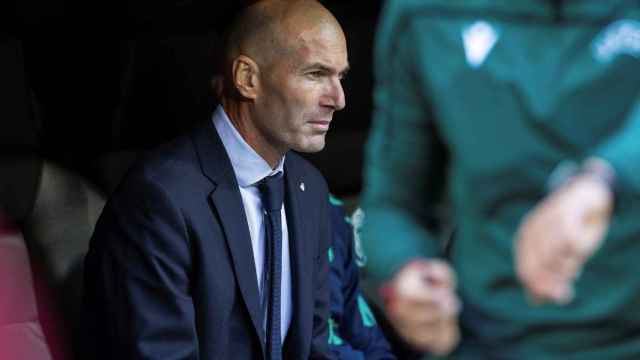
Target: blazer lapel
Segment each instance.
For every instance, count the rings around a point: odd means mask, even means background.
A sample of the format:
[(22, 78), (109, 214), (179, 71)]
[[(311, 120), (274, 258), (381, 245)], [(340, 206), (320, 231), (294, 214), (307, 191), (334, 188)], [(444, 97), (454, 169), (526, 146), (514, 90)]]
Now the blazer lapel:
[(235, 275), (244, 301), (250, 314), (253, 324), (262, 341), (263, 333), (261, 323), (262, 315), (260, 311), (259, 301), (258, 286), (256, 277), (255, 264), (253, 257), (251, 240), (242, 202), (236, 188), (235, 190), (227, 186), (219, 186), (211, 193), (210, 197), (215, 207), (225, 233), (225, 238), (232, 257)]
[(290, 161), (288, 156), (285, 164), (286, 192), (286, 212), (289, 235), (289, 241), (291, 262), (292, 280), (293, 313), (291, 325), (284, 343), (284, 347), (286, 358), (293, 359), (299, 358), (309, 346), (305, 340), (310, 336), (310, 331), (305, 328), (312, 324), (304, 319), (308, 316), (313, 316), (313, 298), (308, 296), (312, 293), (311, 288), (313, 268), (312, 270), (313, 259), (308, 255), (307, 242), (311, 239), (308, 234), (309, 228), (304, 216), (304, 199), (305, 195), (303, 174), (299, 170), (294, 161)]
[(262, 315), (260, 311), (258, 287), (252, 249), (252, 245), (245, 213), (241, 197), (231, 163), (216, 131), (209, 121), (204, 127), (194, 132), (193, 136), (203, 173), (215, 184), (214, 188), (209, 197), (214, 206), (225, 235), (226, 242), (231, 254), (234, 271), (239, 288), (255, 329), (259, 337), (264, 352), (264, 334), (262, 328)]

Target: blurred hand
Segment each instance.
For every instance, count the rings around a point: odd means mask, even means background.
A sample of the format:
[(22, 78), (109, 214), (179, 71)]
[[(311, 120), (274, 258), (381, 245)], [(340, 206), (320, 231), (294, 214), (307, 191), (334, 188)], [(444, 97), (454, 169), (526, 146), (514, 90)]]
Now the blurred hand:
[(594, 176), (586, 175), (579, 175), (549, 195), (525, 216), (519, 227), (515, 241), (515, 264), (518, 277), (523, 284), (532, 302), (537, 304), (550, 301), (560, 304), (569, 303), (573, 298), (573, 285), (585, 263), (601, 244), (609, 226), (612, 211), (613, 195), (608, 186)]
[(460, 303), (455, 292), (455, 278), (453, 272), (447, 263), (439, 260), (421, 260), (412, 261), (406, 265), (387, 283), (381, 289), (381, 294), (384, 301), (386, 314), (389, 320), (400, 336), (410, 345), (421, 351), (426, 351), (436, 355), (444, 355), (452, 351), (459, 342), (458, 314), (460, 309)]

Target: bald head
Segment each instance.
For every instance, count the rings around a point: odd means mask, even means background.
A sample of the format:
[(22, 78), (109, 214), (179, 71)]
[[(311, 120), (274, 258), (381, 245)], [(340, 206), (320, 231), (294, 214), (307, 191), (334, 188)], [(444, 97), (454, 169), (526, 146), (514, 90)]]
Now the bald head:
[(273, 167), (289, 149), (304, 152), (320, 151), (324, 146), (324, 139), (334, 112), (345, 107), (345, 98), (341, 83), (343, 77), (349, 67), (345, 37), (339, 24), (330, 12), (315, 0), (263, 0), (251, 5), (236, 19), (227, 38), (224, 85), (220, 100), (229, 118), (245, 141)]
[(248, 56), (262, 66), (267, 66), (277, 59), (287, 54), (301, 45), (304, 33), (321, 26), (328, 30), (336, 31), (343, 37), (341, 27), (333, 15), (322, 5), (318, 1), (310, 0), (261, 0), (247, 7), (236, 19), (230, 29), (225, 51), (227, 63), (231, 62), (236, 57), (240, 55)]

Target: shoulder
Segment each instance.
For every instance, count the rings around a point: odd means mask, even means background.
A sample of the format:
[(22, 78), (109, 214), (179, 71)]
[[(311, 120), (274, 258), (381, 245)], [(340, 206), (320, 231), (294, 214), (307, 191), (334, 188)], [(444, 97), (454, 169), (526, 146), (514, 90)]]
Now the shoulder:
[(179, 194), (192, 193), (191, 189), (200, 182), (205, 181), (193, 143), (189, 136), (181, 136), (170, 142), (163, 144), (152, 150), (143, 153), (132, 166), (120, 184), (114, 196), (122, 196), (126, 194), (136, 199), (160, 191), (166, 196), (172, 197)]
[(193, 144), (191, 140), (188, 136), (182, 136), (168, 143), (163, 144), (156, 148), (145, 153), (131, 173), (146, 177), (152, 177), (160, 181), (166, 181), (173, 178), (186, 171), (190, 171), (197, 167), (197, 158)]
[(344, 206), (343, 202), (331, 194), (329, 194), (328, 200), (330, 205), (329, 207), (332, 219), (335, 224), (343, 224), (347, 225), (346, 218), (347, 218), (347, 214), (343, 206)]
[(349, 236), (351, 233), (351, 228), (348, 222), (348, 216), (341, 204), (341, 203), (336, 202), (337, 199), (330, 195), (329, 200), (329, 208), (333, 233), (332, 238), (333, 247), (335, 248), (338, 253), (345, 253), (348, 249)]

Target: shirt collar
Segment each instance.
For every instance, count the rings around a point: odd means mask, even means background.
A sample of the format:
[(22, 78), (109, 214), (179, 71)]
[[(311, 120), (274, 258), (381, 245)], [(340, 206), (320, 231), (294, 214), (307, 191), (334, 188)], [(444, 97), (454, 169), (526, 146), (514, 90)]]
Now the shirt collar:
[(214, 112), (212, 116), (212, 120), (225, 149), (229, 157), (235, 174), (240, 187), (248, 187), (253, 185), (265, 177), (281, 172), (283, 173), (284, 155), (280, 160), (274, 170), (269, 165), (242, 137), (232, 123), (221, 105), (219, 105)]

